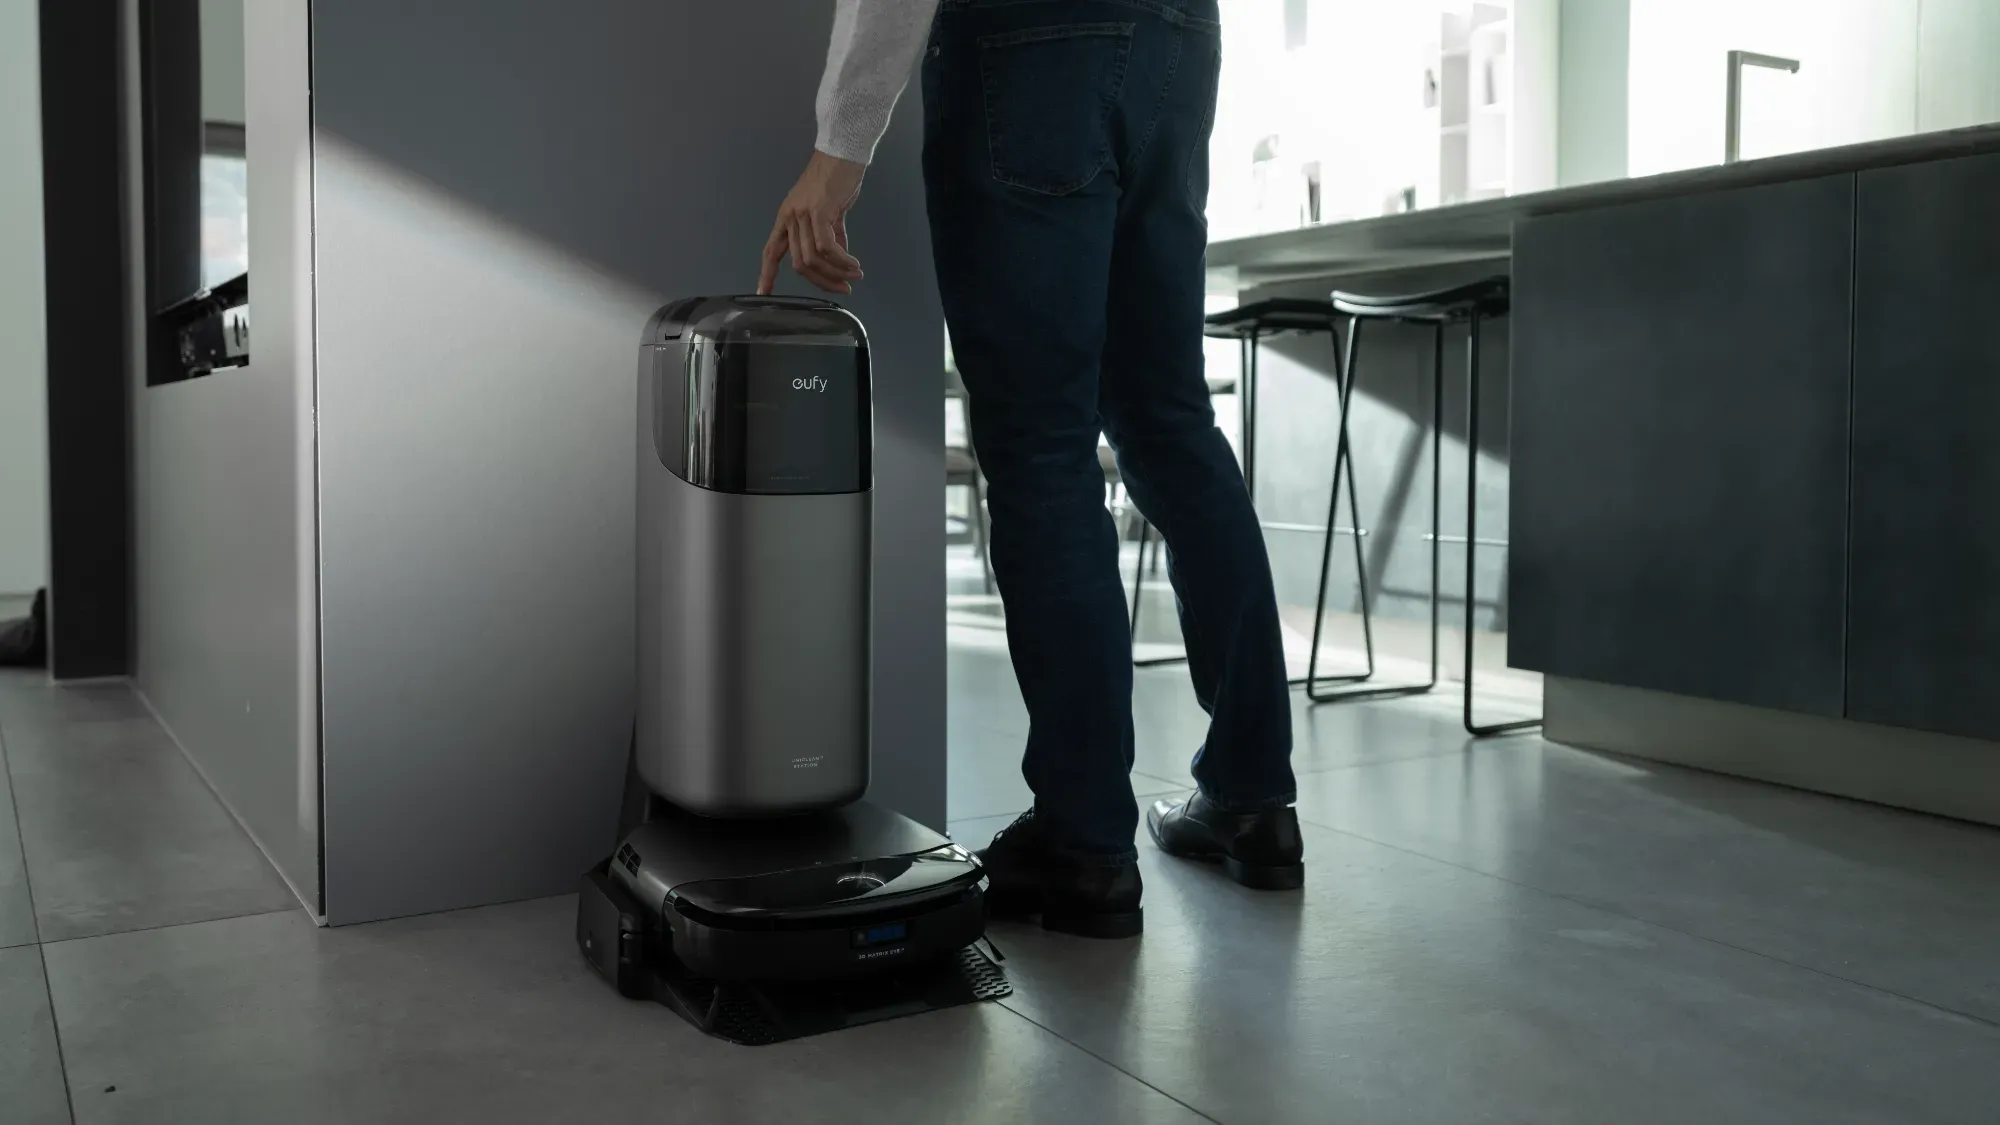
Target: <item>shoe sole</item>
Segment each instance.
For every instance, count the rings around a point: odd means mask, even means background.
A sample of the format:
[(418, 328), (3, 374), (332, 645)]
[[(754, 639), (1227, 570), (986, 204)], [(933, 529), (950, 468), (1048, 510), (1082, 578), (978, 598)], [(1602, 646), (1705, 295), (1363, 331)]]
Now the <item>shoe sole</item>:
[(1143, 909), (1126, 912), (1086, 913), (1049, 913), (1042, 910), (1040, 902), (1026, 899), (1006, 898), (996, 901), (988, 896), (988, 917), (1003, 920), (1029, 920), (1039, 917), (1042, 928), (1049, 931), (1097, 939), (1121, 939), (1134, 937), (1143, 933)]
[(1127, 939), (1139, 936), (1143, 930), (1143, 909), (1127, 912), (1076, 914), (1042, 914), (1041, 925), (1046, 930), (1095, 939)]
[(1232, 880), (1249, 889), (1272, 891), (1296, 890), (1303, 887), (1305, 867), (1303, 862), (1287, 865), (1262, 865), (1247, 863), (1218, 850), (1207, 852), (1174, 851), (1161, 839), (1157, 829), (1149, 819), (1147, 823), (1149, 834), (1164, 853), (1179, 859), (1208, 863), (1219, 863)]
[(1301, 889), (1304, 882), (1304, 862), (1280, 866), (1270, 866), (1249, 864), (1225, 855), (1221, 857), (1225, 872), (1239, 884), (1251, 889), (1277, 891)]

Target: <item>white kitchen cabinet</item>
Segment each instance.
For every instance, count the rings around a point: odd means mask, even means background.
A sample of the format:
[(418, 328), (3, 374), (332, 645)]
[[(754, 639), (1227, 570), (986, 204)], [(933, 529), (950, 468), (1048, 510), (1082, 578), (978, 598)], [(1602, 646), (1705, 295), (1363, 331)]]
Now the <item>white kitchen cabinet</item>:
[(1415, 198), (1419, 206), (1457, 203), (1545, 189), (1556, 185), (1559, 27), (1559, 0), (1464, 0), (1438, 5), (1427, 52), (1424, 84), (1427, 136), (1434, 138), (1434, 157), (1427, 162)]
[[(1225, 0), (1223, 79), (1211, 152), (1210, 235), (1220, 239), (1555, 186), (1558, 0)], [(1456, 28), (1457, 40), (1447, 61), (1444, 44)]]

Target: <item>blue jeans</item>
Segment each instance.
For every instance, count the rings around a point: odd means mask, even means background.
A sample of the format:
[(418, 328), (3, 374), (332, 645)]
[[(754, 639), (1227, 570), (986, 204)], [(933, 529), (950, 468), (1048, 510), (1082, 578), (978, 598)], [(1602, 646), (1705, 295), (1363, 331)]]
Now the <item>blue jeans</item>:
[(1031, 720), (1024, 765), (1038, 820), (1056, 842), (1080, 855), (1120, 863), (1134, 857), (1132, 657), (1118, 540), (1097, 447), (1107, 436), (1132, 499), (1164, 537), (1196, 694), (1212, 721), (1192, 768), (1202, 792), (1230, 809), (1289, 804), (1293, 797), (1290, 702), (1269, 560), (1242, 474), (1207, 396), (1202, 345), (1208, 156), (1220, 61), (1217, 0), (943, 0), (922, 71), (927, 196), (936, 268), (957, 364), (967, 387), (973, 445), (988, 482), (992, 563), (1004, 601), (1011, 657)]

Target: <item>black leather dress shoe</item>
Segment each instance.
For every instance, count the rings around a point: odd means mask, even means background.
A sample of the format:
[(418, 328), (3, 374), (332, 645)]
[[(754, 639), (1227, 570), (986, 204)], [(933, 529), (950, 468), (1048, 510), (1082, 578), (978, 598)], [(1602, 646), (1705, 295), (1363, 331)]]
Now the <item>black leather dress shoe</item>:
[(1142, 882), (1136, 862), (1109, 864), (1082, 861), (1054, 847), (1031, 809), (995, 836), (990, 844), (976, 853), (985, 867), (990, 881), (986, 897), (989, 913), (1001, 918), (1039, 915), (1044, 929), (1097, 938), (1127, 938), (1139, 935), (1143, 929)]
[(1240, 884), (1256, 889), (1283, 890), (1300, 888), (1304, 882), (1303, 843), (1295, 810), (1287, 807), (1235, 813), (1218, 807), (1200, 793), (1181, 801), (1157, 800), (1146, 814), (1147, 829), (1164, 852), (1181, 858), (1220, 861), (1229, 875)]

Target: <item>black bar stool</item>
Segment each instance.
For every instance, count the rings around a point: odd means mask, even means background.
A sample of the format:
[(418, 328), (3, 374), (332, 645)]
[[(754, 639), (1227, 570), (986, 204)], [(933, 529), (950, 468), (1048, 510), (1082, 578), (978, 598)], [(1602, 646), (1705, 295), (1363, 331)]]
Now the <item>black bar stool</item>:
[[(1483, 320), (1506, 316), (1510, 310), (1510, 281), (1505, 275), (1424, 293), (1387, 296), (1334, 292), (1331, 304), (1350, 319), (1342, 408), (1343, 420), (1335, 469), (1335, 497), (1344, 463), (1352, 473), (1347, 453), (1346, 398), (1353, 385), (1358, 343), (1364, 322), (1387, 321), (1429, 326), (1434, 330), (1432, 451), (1433, 467), (1433, 497), (1431, 543), (1431, 683), (1400, 689), (1356, 690), (1312, 697), (1318, 701), (1367, 695), (1414, 694), (1430, 690), (1438, 681), (1440, 618), (1439, 551), (1448, 538), (1441, 533), (1441, 440), (1443, 427), (1444, 343), (1447, 327), (1462, 322), (1468, 327), (1468, 447), (1466, 536), (1466, 588), (1464, 626), (1465, 669), (1463, 723), (1467, 732), (1478, 738), (1539, 727), (1541, 718), (1482, 725), (1474, 717), (1474, 624), (1477, 535), (1477, 473), (1480, 426), (1480, 339)], [(1325, 582), (1323, 567), (1321, 597), (1323, 603)], [(1505, 547), (1506, 543), (1495, 541), (1486, 545)], [(1319, 646), (1316, 628), (1314, 656)]]
[(983, 476), (971, 444), (969, 398), (955, 366), (947, 364), (945, 399), (957, 403), (966, 435), (964, 445), (947, 445), (945, 449), (946, 487), (964, 487), (968, 489), (969, 518), (968, 525), (982, 569), (984, 593), (991, 596), (996, 589), (991, 560)]
[[(1319, 660), (1325, 625), (1332, 547), (1331, 536), (1324, 543), (1305, 687), (1308, 699), (1315, 703), (1422, 695), (1434, 689), (1440, 679), (1440, 549), (1439, 545), (1441, 484), (1439, 473), (1442, 425), (1441, 396), (1434, 395), (1432, 438), (1433, 495), (1431, 549), (1431, 645), (1429, 675), (1423, 682), (1384, 684), (1373, 681), (1375, 669), (1370, 605), (1358, 536), (1356, 561), (1366, 656), (1365, 675), (1319, 675)], [(1357, 351), (1363, 317), (1346, 313), (1350, 321), (1344, 360), (1336, 354), (1336, 368), (1340, 389), (1340, 420), (1328, 518), (1329, 526), (1336, 521), (1344, 471), (1348, 479), (1347, 490), (1357, 525), (1360, 521), (1354, 494), (1349, 418), (1357, 375)], [(1442, 372), (1442, 327), (1436, 338), (1435, 369)], [(1344, 685), (1332, 690), (1322, 689), (1323, 682)], [(1338, 313), (1340, 293), (1331, 303)]]
[[(1210, 380), (1210, 395), (1237, 392), (1240, 412), (1240, 454), (1247, 488), (1254, 499), (1259, 351), (1262, 340), (1285, 333), (1326, 333), (1332, 345), (1336, 379), (1342, 400), (1341, 421), (1343, 439), (1345, 434), (1348, 385), (1340, 352), (1341, 315), (1331, 301), (1305, 298), (1269, 298), (1207, 316), (1204, 334), (1211, 338), (1236, 340), (1239, 344), (1241, 381), (1232, 387), (1227, 381)], [(1351, 463), (1346, 475), (1350, 511), (1354, 512), (1354, 527), (1341, 529), (1332, 517), (1324, 530), (1323, 568), (1321, 577), (1322, 605), (1333, 540), (1344, 531), (1353, 538), (1356, 568), (1362, 584), (1362, 619), (1367, 658), (1364, 672), (1351, 675), (1319, 677), (1322, 682), (1364, 682), (1374, 675), (1372, 628), (1369, 615), (1361, 529)], [(1131, 607), (1132, 631), (1136, 639), (1151, 526), (1141, 519), (1139, 556)], [(1141, 667), (1184, 662), (1185, 655), (1134, 660)], [(1337, 445), (1339, 458), (1351, 462), (1349, 446), (1344, 439)], [(1335, 510), (1342, 477), (1335, 473)], [(1292, 685), (1311, 684), (1315, 676), (1292, 681)], [(1304, 530), (1292, 525), (1282, 525), (1285, 530)]]

